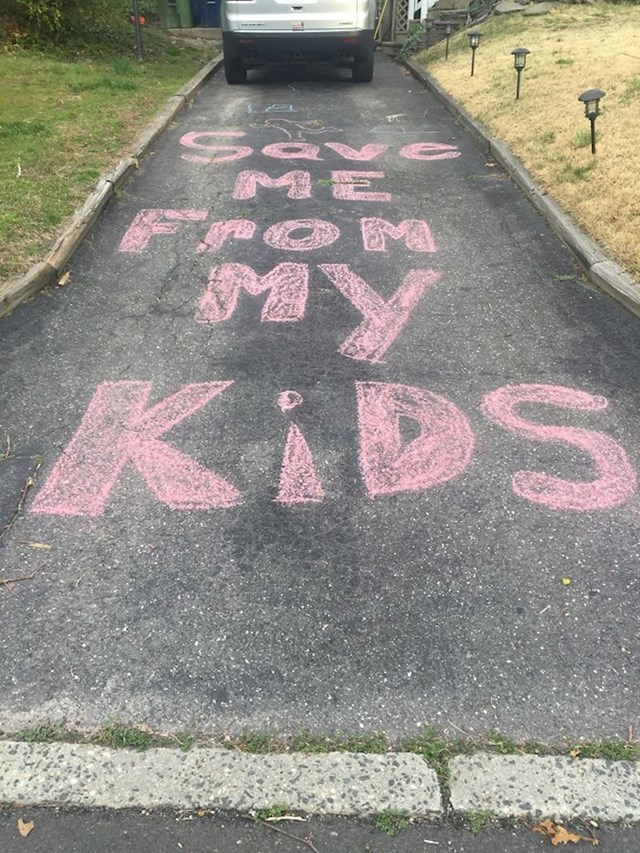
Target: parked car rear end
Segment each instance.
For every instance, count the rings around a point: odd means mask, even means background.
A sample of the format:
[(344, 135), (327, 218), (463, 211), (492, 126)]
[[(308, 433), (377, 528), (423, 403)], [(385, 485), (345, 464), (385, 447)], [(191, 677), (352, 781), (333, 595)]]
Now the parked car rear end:
[(221, 14), (225, 74), (228, 84), (245, 83), (248, 68), (273, 63), (287, 63), (327, 62), (340, 66), (350, 66), (354, 82), (370, 82), (373, 76), (374, 50), (375, 0), (223, 0)]

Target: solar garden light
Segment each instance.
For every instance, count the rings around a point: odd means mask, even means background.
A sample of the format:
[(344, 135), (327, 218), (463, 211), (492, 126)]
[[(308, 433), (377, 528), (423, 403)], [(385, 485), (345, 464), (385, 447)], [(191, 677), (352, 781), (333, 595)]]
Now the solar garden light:
[(445, 25), (446, 44), (445, 47), (445, 60), (449, 59), (448, 58), (449, 52), (449, 41), (453, 30), (453, 26), (452, 22), (448, 21)]
[(521, 74), (526, 65), (526, 61), (527, 55), (531, 52), (526, 48), (520, 47), (511, 51), (511, 53), (514, 57), (514, 66), (517, 73), (516, 96), (516, 100), (519, 99), (520, 93), (520, 80)]
[(469, 33), (470, 45), (472, 51), (471, 72), (470, 76), (474, 77), (475, 57), (475, 52), (479, 44), (479, 41), (482, 34), (477, 31), (473, 31)]
[(591, 127), (591, 151), (595, 156), (596, 150), (595, 123), (597, 117), (600, 113), (599, 106), (600, 99), (605, 96), (606, 93), (598, 89), (591, 89), (582, 93), (577, 99), (585, 104), (585, 116), (589, 119)]

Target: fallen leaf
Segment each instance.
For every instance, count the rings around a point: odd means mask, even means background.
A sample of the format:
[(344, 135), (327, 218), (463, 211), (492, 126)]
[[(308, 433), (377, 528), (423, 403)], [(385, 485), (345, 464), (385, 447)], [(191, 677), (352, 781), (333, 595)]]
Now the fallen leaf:
[(565, 845), (569, 843), (578, 843), (582, 841), (590, 843), (594, 846), (599, 846), (599, 840), (595, 837), (585, 836), (569, 832), (564, 826), (556, 824), (547, 819), (535, 825), (530, 827), (533, 831), (544, 835), (550, 838), (552, 846)]
[(594, 836), (587, 836), (570, 833), (560, 826), (561, 833), (560, 831), (551, 841), (552, 846), (558, 846), (559, 844), (576, 843), (583, 841), (590, 844), (595, 847), (599, 845), (599, 839)]
[(69, 282), (70, 278), (70, 272), (68, 271), (63, 274), (63, 275), (58, 281), (58, 285), (62, 287), (63, 286), (64, 286)]
[(564, 577), (563, 579), (562, 577), (562, 585), (567, 586), (569, 586), (571, 583), (571, 579), (569, 578)]
[(529, 827), (535, 832), (541, 834), (548, 835), (552, 834), (553, 830), (553, 823), (549, 820), (544, 820), (535, 825)]
[(569, 754), (571, 758), (575, 758), (579, 756), (581, 751), (579, 747), (572, 749)]
[(28, 547), (36, 549), (50, 550), (53, 547), (49, 544), (38, 542), (27, 542)]
[(24, 839), (31, 833), (35, 826), (34, 821), (24, 822), (20, 817), (17, 821), (17, 827), (20, 834)]
[(136, 727), (138, 731), (151, 734), (152, 733), (152, 729), (146, 724), (138, 724)]
[(588, 840), (584, 837), (577, 834), (571, 833), (563, 827), (559, 826), (555, 828), (555, 832), (551, 839), (552, 846), (565, 845), (568, 843), (578, 843), (582, 840)]

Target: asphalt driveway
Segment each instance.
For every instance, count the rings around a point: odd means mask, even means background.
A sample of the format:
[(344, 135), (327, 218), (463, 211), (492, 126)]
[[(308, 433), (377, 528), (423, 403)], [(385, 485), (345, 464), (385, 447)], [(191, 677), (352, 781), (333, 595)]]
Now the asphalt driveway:
[(0, 322), (0, 442), (0, 578), (28, 578), (1, 588), (0, 725), (9, 731), (46, 718), (92, 726), (113, 717), (160, 727), (221, 731), (380, 730), (398, 738), (427, 721), (450, 733), (496, 727), (517, 738), (624, 734), (638, 723), (639, 587), (640, 345), (638, 321), (582, 281), (568, 254), (505, 175), (483, 155), (429, 94), (400, 67), (380, 55), (372, 85), (353, 85), (344, 71), (261, 75), (245, 87), (229, 87), (216, 75), (159, 142), (72, 261), (70, 282), (31, 301)]

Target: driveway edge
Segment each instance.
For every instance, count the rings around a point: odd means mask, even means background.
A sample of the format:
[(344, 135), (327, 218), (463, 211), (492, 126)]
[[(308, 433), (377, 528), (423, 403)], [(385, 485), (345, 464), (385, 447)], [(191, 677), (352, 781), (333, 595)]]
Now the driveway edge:
[(115, 167), (102, 174), (98, 180), (95, 188), (81, 207), (76, 210), (69, 224), (55, 241), (43, 261), (36, 264), (22, 275), (0, 284), (0, 317), (7, 315), (23, 302), (45, 287), (56, 284), (73, 254), (92, 228), (103, 210), (116, 191), (120, 189), (138, 167), (138, 161), (146, 154), (153, 143), (190, 101), (206, 81), (215, 73), (222, 63), (222, 53), (211, 60), (169, 99), (149, 124), (138, 136)]
[(505, 144), (491, 136), (487, 129), (469, 115), (423, 67), (413, 60), (407, 60), (404, 64), (421, 83), (449, 110), (485, 153), (493, 157), (505, 170), (548, 223), (556, 235), (570, 250), (585, 270), (588, 277), (593, 284), (620, 303), (633, 314), (640, 317), (640, 288), (633, 278), (605, 254), (602, 248), (579, 228), (575, 221), (541, 190), (519, 160)]
[(445, 784), (419, 754), (403, 752), (371, 753), (311, 753), (253, 754), (220, 746), (196, 747), (187, 752), (171, 748), (154, 748), (141, 752), (85, 744), (0, 741), (0, 803), (112, 809), (135, 808), (211, 809), (250, 812), (279, 805), (308, 814), (338, 814), (364, 817), (391, 811), (421, 818), (488, 812), (498, 818), (596, 819), (603, 822), (640, 822), (640, 765), (631, 761), (614, 761), (561, 756), (503, 755), (482, 752), (451, 758)]

